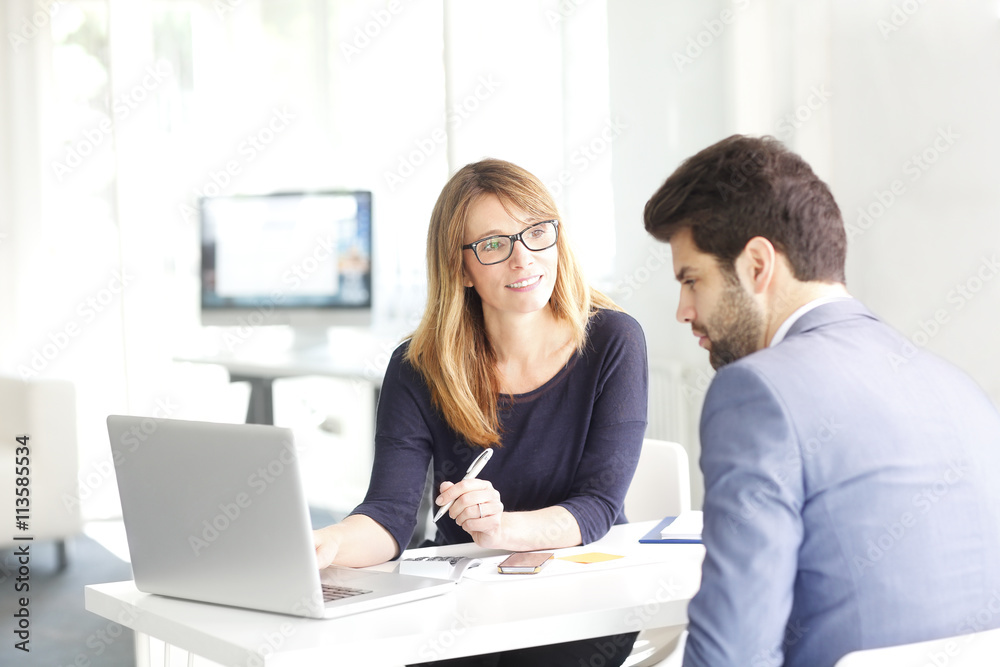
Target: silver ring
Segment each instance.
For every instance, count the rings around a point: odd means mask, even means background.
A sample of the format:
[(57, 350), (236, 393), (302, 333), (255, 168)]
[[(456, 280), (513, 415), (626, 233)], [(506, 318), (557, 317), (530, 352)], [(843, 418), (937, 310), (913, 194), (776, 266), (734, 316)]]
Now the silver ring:
[(484, 518), (484, 516), (482, 507), (482, 503), (477, 503), (478, 508), (479, 506), (480, 514), (480, 519)]

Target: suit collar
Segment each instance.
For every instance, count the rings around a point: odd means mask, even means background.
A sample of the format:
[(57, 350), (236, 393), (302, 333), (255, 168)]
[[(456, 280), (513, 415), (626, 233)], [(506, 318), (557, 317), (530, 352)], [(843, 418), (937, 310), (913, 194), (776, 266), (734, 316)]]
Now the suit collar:
[(875, 320), (879, 319), (859, 301), (854, 298), (850, 298), (827, 303), (819, 306), (807, 312), (792, 325), (785, 338), (809, 331), (824, 325), (862, 317)]

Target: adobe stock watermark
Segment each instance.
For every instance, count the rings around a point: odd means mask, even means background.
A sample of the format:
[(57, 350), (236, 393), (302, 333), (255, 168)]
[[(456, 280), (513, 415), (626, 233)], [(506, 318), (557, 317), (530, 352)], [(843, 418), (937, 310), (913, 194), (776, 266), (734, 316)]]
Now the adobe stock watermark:
[(923, 667), (945, 667), (951, 664), (974, 664), (966, 660), (956, 660), (969, 645), (983, 638), (975, 633), (995, 628), (996, 624), (995, 619), (1000, 612), (1000, 591), (993, 589), (990, 593), (990, 597), (981, 608), (965, 617), (959, 624), (954, 633), (955, 637), (945, 639), (941, 642), (934, 644), (932, 649), (925, 654), (926, 658)]
[(40, 8), (29, 17), (23, 17), (17, 24), (15, 30), (9, 31), (7, 36), (12, 52), (17, 53), (20, 48), (49, 26), (53, 17), (61, 7), (60, 3), (55, 1), (47, 2), (36, 0), (36, 5)]
[(71, 662), (66, 662), (67, 667), (94, 667), (105, 662), (94, 662), (92, 658), (99, 658), (124, 635), (131, 638), (131, 633), (126, 633), (127, 628), (133, 627), (138, 619), (142, 616), (142, 612), (134, 606), (121, 604), (119, 613), (115, 616), (115, 620), (110, 620), (102, 627), (88, 635), (84, 640), (84, 644), (89, 651), (78, 651)]
[(290, 292), (296, 290), (314, 274), (326, 265), (336, 260), (336, 239), (330, 235), (316, 238), (310, 250), (292, 264), (281, 274), (280, 279), (285, 289), (275, 289), (264, 302), (253, 307), (247, 314), (238, 316), (236, 324), (225, 328), (222, 335), (222, 343), (230, 353), (234, 352), (254, 336), (260, 326), (264, 325), (275, 317), (277, 308), (281, 305)]
[[(209, 170), (206, 180), (200, 188), (196, 187), (192, 190), (195, 200), (205, 197), (214, 197), (224, 193), (233, 182), (234, 178), (242, 173), (243, 169), (271, 146), (281, 134), (289, 128), (297, 116), (286, 107), (273, 108), (271, 114), (259, 129), (247, 135), (237, 146), (236, 155), (225, 161), (221, 168)], [(197, 219), (197, 210), (188, 204), (180, 203), (179, 210), (182, 218), (186, 223)]]
[(78, 302), (74, 310), (74, 315), (60, 327), (48, 333), (44, 342), (27, 352), (28, 360), (17, 365), (17, 370), (22, 379), (34, 378), (45, 372), (49, 365), (56, 360), (83, 331), (111, 306), (118, 302), (120, 296), (135, 278), (127, 273), (126, 269), (112, 271), (112, 276), (105, 285), (94, 294)]
[(824, 446), (834, 438), (844, 427), (831, 417), (824, 417), (819, 422), (813, 435), (805, 440), (797, 450), (789, 451), (775, 470), (770, 471), (770, 479), (756, 481), (754, 488), (740, 489), (739, 496), (740, 509), (738, 513), (727, 512), (727, 521), (731, 531), (737, 534), (757, 516), (763, 508), (771, 504), (773, 498), (780, 493), (780, 485), (789, 479), (798, 475), (804, 462), (820, 453)]
[(112, 455), (110, 459), (104, 459), (90, 464), (89, 470), (80, 470), (77, 475), (78, 484), (76, 495), (64, 494), (60, 497), (64, 507), (68, 512), (74, 510), (107, 482), (114, 472), (116, 465), (121, 465), (126, 454), (135, 451), (157, 431), (157, 418), (169, 418), (175, 415), (179, 408), (171, 396), (154, 398), (154, 406), (151, 416), (143, 419), (138, 425), (134, 425), (122, 435), (117, 445), (112, 447)]
[[(371, 393), (372, 385), (381, 383), (393, 353), (400, 345), (401, 341), (391, 340), (381, 342), (377, 351), (366, 355), (363, 366), (362, 378), (352, 378), (351, 383), (356, 395), (360, 396), (364, 393)], [(415, 331), (422, 319), (422, 313), (410, 313), (405, 320), (405, 329), (410, 332)]]
[(287, 470), (297, 465), (297, 452), (302, 451), (302, 447), (291, 442), (287, 442), (279, 454), (265, 465), (260, 466), (257, 470), (249, 475), (245, 483), (246, 489), (238, 491), (232, 496), (230, 501), (219, 503), (215, 513), (201, 522), (188, 536), (188, 544), (196, 557), (219, 539), (231, 527), (239, 521), (245, 510), (251, 506), (255, 497), (262, 495)]
[(731, 167), (728, 180), (720, 180), (716, 182), (716, 188), (723, 202), (728, 201), (729, 197), (736, 193), (746, 184), (750, 177), (759, 172), (766, 161), (765, 157), (761, 152), (753, 151), (741, 164)]
[(916, 511), (907, 510), (901, 513), (897, 520), (883, 525), (883, 531), (875, 537), (868, 540), (863, 554), (855, 554), (852, 562), (858, 575), (863, 575), (866, 570), (873, 568), (889, 554), (903, 540), (907, 533), (943, 499), (954, 485), (963, 479), (970, 466), (953, 459), (940, 478), (924, 488), (912, 497), (911, 504)]
[(793, 136), (795, 132), (806, 124), (813, 118), (814, 114), (824, 107), (833, 94), (824, 83), (817, 86), (812, 86), (804, 103), (798, 106), (791, 112), (782, 116), (776, 123), (776, 136), (783, 141), (787, 141)]
[(739, 13), (743, 12), (750, 4), (749, 0), (735, 0), (733, 10), (727, 9), (722, 10), (717, 17), (701, 22), (704, 28), (695, 35), (689, 38), (683, 52), (673, 51), (673, 60), (678, 72), (683, 73), (685, 67), (691, 65), (704, 54), (737, 18)]
[[(85, 640), (85, 644), (93, 653), (94, 657), (100, 657), (118, 640), (126, 633), (127, 627), (138, 619), (140, 612), (135, 608), (123, 608), (122, 613), (118, 615), (119, 621), (109, 621), (105, 626), (90, 634)], [(90, 665), (89, 661), (84, 654), (79, 654), (73, 665)], [(79, 661), (82, 656), (85, 662)]]
[(245, 0), (214, 0), (213, 7), (218, 18), (223, 19), (228, 15), (244, 4)]
[(930, 318), (919, 320), (918, 329), (905, 337), (898, 350), (887, 355), (887, 360), (894, 371), (915, 357), (919, 349), (925, 348), (944, 328), (950, 321), (953, 314), (961, 310), (973, 300), (1000, 271), (1000, 260), (994, 252), (991, 256), (983, 256), (978, 266), (966, 279), (955, 284), (945, 297), (949, 307), (936, 308)]
[[(995, 619), (1000, 613), (1000, 591), (994, 589), (989, 600), (980, 609), (964, 618), (957, 627), (955, 634), (960, 635), (979, 632), (996, 627)], [(974, 637), (970, 636), (964, 639), (964, 644), (973, 641)], [(954, 657), (957, 653), (948, 652)], [(938, 665), (947, 663), (934, 663)]]
[(576, 177), (586, 172), (589, 167), (610, 151), (613, 142), (630, 126), (619, 117), (607, 119), (592, 138), (576, 146), (569, 156), (569, 164), (576, 169), (565, 169), (560, 171), (556, 178), (546, 182), (546, 186), (554, 197), (559, 197), (567, 186), (574, 185)]
[(417, 654), (421, 662), (431, 662), (441, 659), (455, 644), (458, 638), (465, 634), (471, 625), (471, 620), (468, 610), (453, 613), (450, 624), (445, 628), (428, 637), (418, 650)]
[(657, 243), (648, 250), (645, 258), (638, 266), (615, 282), (612, 292), (617, 295), (623, 300), (628, 300), (651, 280), (653, 276), (667, 266), (672, 272), (672, 256), (668, 244), (662, 243)]
[(154, 93), (173, 72), (170, 62), (161, 59), (154, 64), (146, 67), (140, 81), (125, 92), (115, 96), (109, 109), (115, 120), (107, 115), (94, 127), (83, 130), (80, 137), (73, 141), (68, 141), (62, 161), (52, 160), (51, 167), (57, 181), (61, 183), (66, 176), (82, 165), (87, 158), (95, 153), (106, 140), (110, 143), (114, 130), (114, 122), (122, 123)]
[[(248, 667), (264, 667), (267, 658), (277, 652), (296, 631), (292, 623), (284, 621), (277, 624), (273, 630), (261, 633), (261, 640), (254, 651), (247, 651), (246, 658), (242, 664)], [(304, 613), (312, 609), (315, 605), (307, 606), (307, 601), (301, 601), (295, 605), (294, 611)], [(319, 600), (319, 608), (322, 609), (322, 600)]]
[(685, 377), (682, 386), (682, 394), (690, 405), (701, 405), (709, 387), (715, 376), (715, 370), (709, 367), (700, 367), (694, 377)]
[(397, 159), (397, 168), (393, 171), (383, 171), (383, 178), (392, 193), (411, 176), (447, 142), (447, 127), (454, 129), (459, 127), (479, 109), (482, 104), (492, 97), (501, 84), (493, 75), (479, 76), (477, 84), (472, 92), (451, 106), (446, 113), (446, 126), (432, 129), (427, 136), (413, 140), (414, 148), (399, 155)]
[(902, 3), (894, 4), (888, 18), (881, 18), (875, 23), (884, 40), (888, 39), (890, 35), (898, 31), (924, 6), (925, 0), (904, 0)]
[(797, 644), (809, 631), (809, 627), (803, 625), (800, 619), (789, 619), (784, 629), (782, 639), (778, 646), (761, 650), (751, 658), (750, 667), (769, 667), (782, 663), (786, 651)]
[(372, 44), (403, 10), (403, 3), (398, 0), (389, 0), (384, 8), (374, 9), (370, 12), (370, 17), (362, 26), (355, 26), (351, 41), (340, 40), (339, 47), (342, 55), (348, 64)]
[(559, 0), (555, 9), (548, 9), (544, 10), (543, 14), (550, 28), (554, 30), (559, 28), (562, 23), (567, 19), (571, 18), (582, 5), (586, 4), (589, 0)]
[[(848, 241), (856, 239), (873, 227), (878, 220), (882, 218), (895, 202), (907, 192), (907, 182), (900, 178), (896, 178), (891, 181), (885, 189), (876, 189), (873, 193), (874, 200), (866, 206), (858, 207), (856, 220), (845, 224)], [(955, 143), (961, 137), (949, 126), (945, 128), (938, 127), (936, 136), (928, 146), (904, 161), (901, 167), (903, 175), (909, 177), (910, 184), (918, 181)]]
[(664, 605), (675, 603), (680, 599), (687, 599), (682, 595), (684, 589), (673, 576), (665, 579), (659, 579), (656, 583), (656, 588), (644, 602), (636, 608), (628, 612), (624, 619), (625, 624), (634, 631), (639, 631), (645, 629), (661, 610)]

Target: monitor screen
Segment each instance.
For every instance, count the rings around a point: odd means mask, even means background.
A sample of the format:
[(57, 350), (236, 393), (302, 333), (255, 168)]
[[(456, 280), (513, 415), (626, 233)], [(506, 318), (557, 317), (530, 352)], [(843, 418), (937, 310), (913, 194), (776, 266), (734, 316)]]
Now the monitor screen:
[[(201, 311), (203, 324), (237, 325), (240, 312), (249, 324), (296, 324), (296, 317), (312, 316), (310, 325), (360, 324), (369, 319), (372, 306), (372, 264), (371, 193), (367, 191), (320, 191), (210, 197), (200, 200), (201, 244)], [(248, 313), (258, 314), (248, 321)]]

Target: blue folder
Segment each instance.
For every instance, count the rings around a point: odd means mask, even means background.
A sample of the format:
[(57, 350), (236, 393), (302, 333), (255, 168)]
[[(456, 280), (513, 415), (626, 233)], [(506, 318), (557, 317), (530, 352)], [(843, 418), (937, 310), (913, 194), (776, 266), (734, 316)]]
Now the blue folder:
[(661, 538), (661, 531), (676, 519), (676, 516), (668, 516), (659, 523), (649, 532), (639, 540), (639, 542), (649, 544), (653, 543), (664, 544), (702, 544), (702, 539), (696, 539)]

